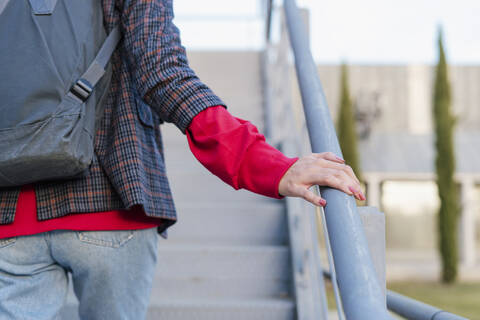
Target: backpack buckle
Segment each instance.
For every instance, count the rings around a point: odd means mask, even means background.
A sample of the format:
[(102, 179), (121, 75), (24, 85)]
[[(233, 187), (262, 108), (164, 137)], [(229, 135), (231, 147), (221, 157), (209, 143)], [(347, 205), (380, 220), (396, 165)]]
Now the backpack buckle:
[(69, 91), (83, 102), (85, 102), (93, 91), (93, 87), (92, 86), (87, 80), (83, 79), (79, 79), (72, 87)]

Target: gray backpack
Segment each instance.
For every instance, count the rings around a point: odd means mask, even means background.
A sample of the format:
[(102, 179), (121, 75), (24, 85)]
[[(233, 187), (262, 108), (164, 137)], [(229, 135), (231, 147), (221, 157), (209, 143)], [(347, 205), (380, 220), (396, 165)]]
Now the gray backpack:
[(96, 123), (102, 114), (102, 103), (108, 91), (111, 75), (111, 69), (108, 63), (111, 55), (120, 39), (120, 33), (117, 26), (107, 37), (103, 23), (103, 12), (100, 0), (0, 0), (0, 187), (17, 186), (39, 181), (76, 178), (86, 174), (93, 158), (93, 141)]

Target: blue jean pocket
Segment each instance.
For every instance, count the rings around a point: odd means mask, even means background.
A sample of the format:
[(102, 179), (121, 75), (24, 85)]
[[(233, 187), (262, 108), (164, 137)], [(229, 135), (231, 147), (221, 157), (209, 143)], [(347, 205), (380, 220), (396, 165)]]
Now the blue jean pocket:
[(112, 231), (77, 231), (77, 236), (80, 241), (84, 243), (93, 245), (98, 246), (114, 248), (118, 248), (124, 245), (129, 241), (135, 237), (135, 230), (114, 230)]
[(16, 237), (12, 237), (8, 238), (0, 239), (0, 248), (3, 248), (12, 245), (16, 242)]

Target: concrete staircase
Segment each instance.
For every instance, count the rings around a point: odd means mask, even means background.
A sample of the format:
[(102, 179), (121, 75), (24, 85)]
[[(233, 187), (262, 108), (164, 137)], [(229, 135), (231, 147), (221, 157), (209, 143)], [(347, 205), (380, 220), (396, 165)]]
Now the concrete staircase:
[[(295, 319), (295, 303), (292, 297), (293, 293), (287, 220), (283, 201), (270, 199), (245, 191), (236, 191), (202, 167), (189, 151), (186, 138), (173, 126), (168, 124), (163, 126), (167, 170), (178, 212), (178, 222), (169, 229), (169, 240), (160, 239), (158, 262), (148, 319), (176, 320), (185, 319), (274, 320)], [(251, 52), (223, 54), (196, 53), (189, 56), (190, 64), (202, 80), (210, 86), (227, 104), (232, 114), (250, 120), (262, 130), (262, 118), (259, 53)]]
[(178, 139), (173, 137), (180, 134), (176, 128), (168, 127), (164, 130), (166, 137), (166, 153), (167, 171), (170, 178), (173, 194), (176, 199), (179, 221), (169, 229), (169, 240), (161, 239), (159, 245), (159, 257), (149, 313), (149, 319), (277, 319), (294, 319), (295, 305), (292, 299), (292, 285), (287, 223), (283, 203), (277, 200), (272, 200), (244, 191), (236, 191), (211, 174), (196, 161), (189, 150), (184, 137)]
[[(296, 320), (296, 308), (293, 296), (291, 259), (289, 245), (287, 219), (283, 201), (266, 198), (246, 191), (236, 191), (206, 170), (193, 156), (188, 147), (186, 136), (171, 124), (162, 125), (167, 171), (178, 213), (178, 222), (170, 228), (168, 240), (159, 238), (158, 262), (147, 319), (176, 320), (238, 320)], [(233, 52), (229, 53), (195, 53), (189, 55), (190, 64), (202, 80), (214, 90), (227, 104), (231, 113), (239, 117), (250, 120), (262, 130), (262, 103), (259, 65), (260, 57), (258, 52)], [(62, 319), (78, 319), (76, 298), (70, 290), (67, 306), (62, 312)]]

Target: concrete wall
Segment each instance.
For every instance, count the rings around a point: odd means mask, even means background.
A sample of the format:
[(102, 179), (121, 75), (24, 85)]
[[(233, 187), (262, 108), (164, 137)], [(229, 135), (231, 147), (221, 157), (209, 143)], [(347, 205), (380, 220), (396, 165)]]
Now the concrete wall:
[(262, 89), (260, 81), (260, 52), (252, 51), (208, 52), (195, 51), (186, 53), (191, 67), (203, 82), (211, 88), (227, 105), (230, 112), (237, 117), (252, 121), (261, 131), (263, 128), (263, 115), (262, 104), (263, 98)]
[[(361, 110), (368, 110), (375, 106), (379, 107), (380, 115), (373, 123), (372, 132), (377, 133), (383, 133), (402, 132), (414, 134), (426, 134), (432, 132), (432, 118), (431, 114), (434, 73), (434, 67), (423, 65), (400, 65), (396, 66), (380, 65), (354, 65), (349, 67), (349, 81), (352, 98)], [(450, 78), (452, 86), (453, 109), (458, 118), (457, 131), (480, 131), (480, 91), (478, 87), (480, 80), (480, 66), (450, 66)], [(336, 65), (320, 65), (318, 69), (333, 119), (336, 119), (339, 100), (340, 66)], [(300, 96), (295, 81), (293, 89), (295, 103), (300, 104)], [(295, 77), (294, 70), (291, 77)]]
[[(432, 90), (434, 74), (434, 68), (426, 65), (351, 65), (349, 69), (349, 82), (352, 96), (358, 107), (365, 111), (376, 106), (380, 109), (380, 115), (372, 124), (372, 132), (406, 132), (414, 134), (423, 134), (431, 132), (432, 126), (431, 116)], [(262, 91), (260, 77), (260, 64), (261, 54), (257, 51), (189, 51), (188, 56), (190, 64), (202, 81), (211, 87), (227, 104), (235, 115), (251, 120), (262, 129), (263, 125), (262, 110)], [(458, 118), (458, 130), (465, 131), (480, 130), (480, 91), (478, 87), (480, 80), (480, 66), (450, 66), (450, 75), (453, 91), (453, 109)], [(319, 65), (318, 70), (334, 120), (336, 120), (339, 94), (340, 70), (338, 65)], [(301, 101), (295, 77), (295, 72), (292, 66), (292, 82), (293, 100), (298, 105)], [(253, 112), (248, 110), (247, 105), (257, 106)]]

